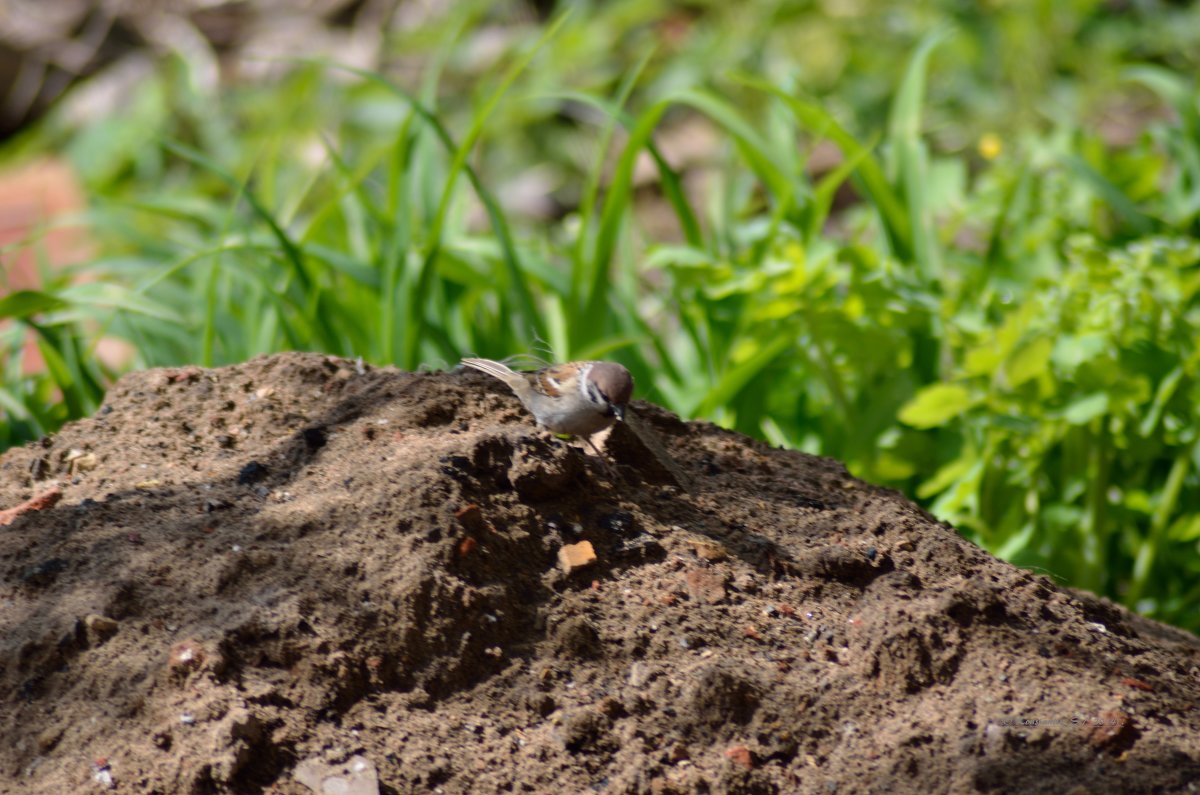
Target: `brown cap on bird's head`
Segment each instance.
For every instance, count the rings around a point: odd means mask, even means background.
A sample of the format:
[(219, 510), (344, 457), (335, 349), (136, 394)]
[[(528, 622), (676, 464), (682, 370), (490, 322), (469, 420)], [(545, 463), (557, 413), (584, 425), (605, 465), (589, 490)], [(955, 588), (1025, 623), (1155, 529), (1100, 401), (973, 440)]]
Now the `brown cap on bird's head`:
[(589, 375), (590, 380), (595, 384), (609, 403), (616, 408), (618, 417), (622, 416), (624, 407), (631, 399), (634, 387), (634, 382), (632, 376), (626, 368), (619, 364), (608, 362), (597, 362), (592, 365)]

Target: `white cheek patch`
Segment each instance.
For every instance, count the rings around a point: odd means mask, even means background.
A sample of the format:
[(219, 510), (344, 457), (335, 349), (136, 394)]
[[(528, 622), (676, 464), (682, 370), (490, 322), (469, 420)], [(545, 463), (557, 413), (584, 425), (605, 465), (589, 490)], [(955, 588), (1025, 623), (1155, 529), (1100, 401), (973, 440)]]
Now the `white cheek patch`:
[(584, 399), (590, 402), (597, 402), (595, 395), (595, 387), (590, 379), (591, 365), (589, 364), (581, 368), (578, 373), (578, 384), (581, 395)]

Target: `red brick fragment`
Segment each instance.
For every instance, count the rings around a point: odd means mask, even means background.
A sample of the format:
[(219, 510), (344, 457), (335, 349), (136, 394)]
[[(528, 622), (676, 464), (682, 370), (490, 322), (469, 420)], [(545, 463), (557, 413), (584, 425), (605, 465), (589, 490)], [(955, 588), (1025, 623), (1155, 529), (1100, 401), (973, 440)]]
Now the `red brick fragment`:
[(740, 745), (731, 747), (725, 751), (725, 755), (731, 762), (748, 770), (753, 769), (755, 762), (753, 753), (744, 746)]
[(203, 373), (202, 369), (194, 367), (186, 367), (169, 373), (167, 379), (169, 383), (193, 382), (199, 380)]
[(1086, 740), (1094, 748), (1098, 750), (1116, 750), (1122, 747), (1126, 747), (1137, 735), (1137, 730), (1133, 725), (1130, 716), (1121, 710), (1106, 710), (1100, 712), (1097, 717), (1086, 722), (1084, 726)]
[(15, 519), (24, 514), (48, 509), (58, 503), (63, 496), (60, 488), (56, 486), (12, 508), (0, 512), (0, 526), (10, 525)]
[(559, 563), (564, 572), (568, 574), (590, 565), (596, 561), (597, 557), (592, 544), (585, 540), (574, 544), (566, 545), (560, 548), (558, 555)]
[(463, 527), (469, 531), (482, 531), (485, 525), (481, 510), (478, 505), (471, 503), (460, 508), (455, 511), (455, 518)]
[(1123, 685), (1148, 692), (1152, 692), (1154, 688), (1152, 685), (1141, 680), (1129, 677), (1127, 677), (1120, 680)]
[(705, 602), (711, 604), (717, 604), (725, 598), (726, 590), (724, 578), (704, 569), (697, 568), (689, 570), (685, 573), (685, 580), (689, 597), (693, 600)]

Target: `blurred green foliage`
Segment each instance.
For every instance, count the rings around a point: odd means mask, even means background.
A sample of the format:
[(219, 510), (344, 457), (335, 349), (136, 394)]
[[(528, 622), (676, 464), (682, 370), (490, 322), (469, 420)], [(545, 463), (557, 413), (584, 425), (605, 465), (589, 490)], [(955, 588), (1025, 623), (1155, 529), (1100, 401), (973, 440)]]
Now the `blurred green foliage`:
[[(992, 552), (1195, 630), (1200, 624), (1200, 360), (1200, 105), (1200, 13), (1191, 4), (1086, 2), (855, 2), (584, 3), (541, 25), (522, 6), (468, 5), (397, 36), (408, 70), (363, 73), (327, 63), (292, 62), (282, 78), (209, 96), (195, 88), (187, 62), (167, 60), (121, 112), (81, 125), (60, 113), (8, 148), (6, 159), (64, 150), (83, 175), (93, 202), (84, 220), (102, 253), (82, 267), (90, 283), (50, 272), (44, 289), (0, 299), (0, 316), (17, 320), (0, 333), (10, 353), (26, 328), (36, 332), (49, 371), (29, 378), (10, 354), (0, 399), (0, 444), (20, 443), (94, 410), (110, 377), (91, 354), (103, 334), (132, 341), (138, 366), (229, 363), (279, 349), (316, 349), (410, 368), (450, 366), (462, 354), (617, 358), (634, 370), (642, 396), (786, 446), (842, 458), (858, 476), (906, 490)], [(530, 180), (551, 206), (530, 212), (518, 197)], [(679, 139), (708, 141), (696, 157), (668, 144)]]

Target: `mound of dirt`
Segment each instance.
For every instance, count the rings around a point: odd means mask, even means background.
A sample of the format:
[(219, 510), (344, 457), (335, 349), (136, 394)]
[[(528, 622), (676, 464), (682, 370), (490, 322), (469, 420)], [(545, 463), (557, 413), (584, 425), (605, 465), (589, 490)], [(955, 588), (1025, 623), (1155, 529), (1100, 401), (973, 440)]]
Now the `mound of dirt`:
[(705, 423), (686, 423), (644, 402), (634, 408), (695, 483), (686, 491), (620, 425), (607, 444), (615, 472), (582, 448), (545, 435), (501, 383), (475, 372), (410, 374), (313, 354), (287, 354), (226, 368), (148, 371), (121, 379), (98, 414), (0, 460), (0, 522), (0, 788), (5, 792), (549, 792), (673, 793), (1000, 792), (1180, 792), (1200, 781), (1200, 640), (994, 559), (898, 495), (855, 480), (835, 461), (777, 450)]

